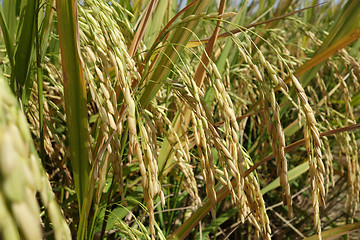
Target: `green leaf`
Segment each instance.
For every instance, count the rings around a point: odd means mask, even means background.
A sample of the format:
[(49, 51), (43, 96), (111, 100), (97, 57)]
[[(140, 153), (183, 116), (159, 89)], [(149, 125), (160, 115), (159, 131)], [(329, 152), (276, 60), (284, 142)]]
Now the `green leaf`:
[[(75, 187), (79, 203), (79, 210), (81, 213), (79, 228), (78, 239), (83, 239), (84, 237), (87, 219), (87, 212), (82, 210), (84, 203), (91, 204), (91, 196), (87, 196), (89, 178), (90, 174), (90, 167), (88, 153), (88, 129), (87, 106), (87, 98), (85, 84), (80, 57), (78, 24), (77, 21), (77, 1), (67, 0), (65, 1), (56, 1), (59, 36), (60, 42), (64, 83), (65, 105), (70, 146), (72, 170), (74, 175)], [(88, 205), (84, 207), (90, 207)]]
[(1, 7), (0, 10), (0, 25), (4, 40), (6, 48), (6, 49), (9, 59), (12, 68), (14, 67), (14, 63), (13, 54), (14, 56), (13, 40), (9, 32), (9, 30), (3, 13), (3, 9)]
[[(349, 224), (331, 229), (327, 230), (328, 231), (323, 231), (321, 235), (324, 240), (329, 239), (336, 239), (346, 234), (348, 234), (354, 231), (356, 231), (360, 230), (360, 222), (356, 222), (358, 223)], [(318, 239), (318, 235), (313, 235), (313, 236), (303, 239), (305, 240), (314, 240)]]
[(37, 6), (37, 1), (32, 0), (27, 2), (25, 9), (24, 7), (25, 14), (19, 26), (20, 28), (20, 35), (17, 46), (15, 52), (15, 75), (17, 83), (22, 87), (24, 86), (27, 76), (28, 76), (31, 64), (31, 58), (34, 46), (35, 32), (35, 18)]
[[(294, 168), (289, 171), (288, 172), (288, 181), (295, 179), (302, 174), (308, 171), (309, 167), (308, 162), (305, 162), (301, 164)], [(261, 188), (261, 192), (263, 195), (270, 191), (275, 189), (278, 187), (280, 187), (280, 179), (278, 176), (276, 179), (267, 185), (262, 189)]]

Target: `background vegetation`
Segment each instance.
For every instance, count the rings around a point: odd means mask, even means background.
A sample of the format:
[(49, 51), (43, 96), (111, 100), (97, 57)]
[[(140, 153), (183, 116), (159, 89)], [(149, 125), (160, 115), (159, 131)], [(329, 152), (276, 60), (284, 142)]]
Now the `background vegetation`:
[(323, 2), (315, 0), (200, 1), (150, 0), (90, 0), (78, 2), (74, 0), (2, 0), (0, 13), (0, 233), (4, 239), (251, 239), (287, 239), (340, 237), (354, 239), (359, 237), (356, 231), (360, 228), (358, 207), (360, 182), (359, 152), (360, 68), (359, 62), (360, 2), (356, 0)]

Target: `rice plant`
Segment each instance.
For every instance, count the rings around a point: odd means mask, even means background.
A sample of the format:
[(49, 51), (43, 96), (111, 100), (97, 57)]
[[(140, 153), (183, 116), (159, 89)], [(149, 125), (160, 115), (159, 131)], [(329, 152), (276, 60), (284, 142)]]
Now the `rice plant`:
[(360, 171), (359, 154), (360, 66), (359, 62), (360, 4), (357, 0), (324, 2), (288, 0), (280, 1), (140, 0), (34, 1), (2, 0), (0, 12), (0, 179), (0, 234), (3, 239), (289, 239), (325, 239), (330, 236), (358, 239)]

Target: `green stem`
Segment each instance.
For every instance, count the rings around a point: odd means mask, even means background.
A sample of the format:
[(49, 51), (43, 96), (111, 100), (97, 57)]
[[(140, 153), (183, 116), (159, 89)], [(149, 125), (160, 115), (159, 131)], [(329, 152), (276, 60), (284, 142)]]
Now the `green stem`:
[(43, 127), (44, 123), (43, 112), (43, 74), (41, 64), (41, 46), (39, 37), (38, 18), (39, 13), (40, 9), (38, 0), (36, 0), (36, 5), (37, 9), (35, 17), (35, 27), (36, 35), (35, 33), (36, 41), (36, 54), (37, 68), (38, 96), (39, 116), (39, 120), (40, 142), (40, 157), (42, 161), (43, 165), (45, 161), (44, 135), (44, 131)]

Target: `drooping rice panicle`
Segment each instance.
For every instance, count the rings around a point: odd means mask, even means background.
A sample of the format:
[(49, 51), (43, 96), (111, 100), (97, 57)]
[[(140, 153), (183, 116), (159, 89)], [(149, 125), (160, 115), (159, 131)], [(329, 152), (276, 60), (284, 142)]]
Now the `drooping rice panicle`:
[[(252, 174), (245, 178), (245, 174), (244, 169), (250, 167), (251, 161), (248, 155), (244, 150), (244, 149), (239, 143), (238, 135), (239, 127), (234, 112), (232, 102), (223, 85), (219, 78), (219, 74), (215, 74), (216, 78), (215, 88), (215, 94), (217, 94), (219, 103), (224, 109), (224, 113), (227, 117), (224, 123), (224, 127), (226, 135), (226, 139), (227, 145), (230, 150), (228, 156), (232, 156), (228, 160), (229, 164), (234, 166), (235, 174), (239, 174), (238, 194), (237, 199), (240, 206), (246, 206), (250, 211), (254, 216), (254, 220), (256, 224), (254, 223), (258, 230), (265, 239), (270, 239), (271, 230), (265, 208), (265, 204), (260, 193), (260, 187), (256, 178)], [(247, 211), (243, 211), (242, 214), (247, 214)], [(216, 70), (216, 65), (212, 67)], [(244, 205), (244, 201), (246, 201)]]
[(325, 191), (324, 180), (325, 168), (322, 159), (320, 134), (316, 126), (316, 120), (313, 111), (308, 102), (308, 99), (303, 88), (298, 80), (295, 75), (291, 74), (291, 78), (301, 102), (304, 111), (306, 116), (307, 123), (305, 127), (304, 134), (308, 156), (309, 162), (310, 179), (312, 190), (312, 203), (314, 211), (314, 220), (315, 228), (318, 234), (318, 239), (321, 239), (321, 220), (319, 212), (320, 204), (324, 206), (325, 204)]
[[(287, 172), (288, 172), (287, 161), (285, 154), (285, 137), (280, 119), (280, 108), (276, 100), (274, 86), (280, 85), (284, 90), (287, 90), (287, 87), (283, 80), (277, 76), (275, 71), (271, 65), (264, 57), (260, 51), (258, 51), (259, 56), (261, 64), (265, 67), (270, 78), (267, 82), (264, 82), (260, 76), (257, 76), (263, 89), (264, 94), (270, 104), (274, 119), (276, 127), (272, 127), (271, 118), (270, 120), (268, 116), (266, 122), (267, 124), (268, 132), (272, 137), (272, 145), (273, 151), (276, 157), (277, 165), (277, 172), (280, 178), (280, 184), (283, 188), (283, 202), (288, 208), (288, 215), (291, 220), (293, 214), (292, 205), (292, 201), (289, 182)], [(274, 128), (276, 134), (273, 134), (273, 128)], [(262, 73), (257, 73), (258, 75)]]

